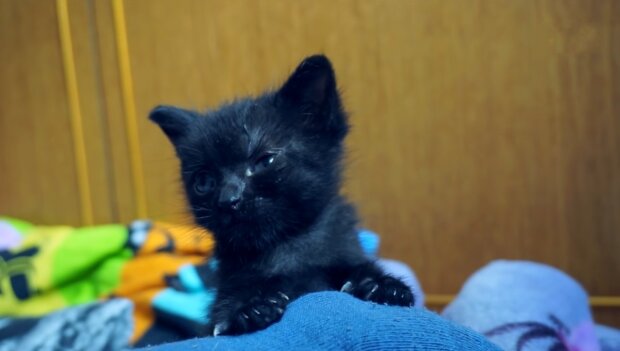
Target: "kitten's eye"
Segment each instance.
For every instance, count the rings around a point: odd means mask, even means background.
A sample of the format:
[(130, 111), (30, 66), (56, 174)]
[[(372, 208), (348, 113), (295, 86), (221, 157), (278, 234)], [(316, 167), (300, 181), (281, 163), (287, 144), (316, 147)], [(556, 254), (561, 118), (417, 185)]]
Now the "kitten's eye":
[(215, 186), (215, 180), (211, 177), (205, 172), (199, 172), (194, 179), (194, 190), (197, 194), (202, 195), (206, 194), (212, 190)]
[(257, 159), (254, 165), (253, 170), (254, 173), (259, 172), (263, 170), (268, 168), (269, 166), (273, 164), (277, 155), (276, 153), (265, 153)]

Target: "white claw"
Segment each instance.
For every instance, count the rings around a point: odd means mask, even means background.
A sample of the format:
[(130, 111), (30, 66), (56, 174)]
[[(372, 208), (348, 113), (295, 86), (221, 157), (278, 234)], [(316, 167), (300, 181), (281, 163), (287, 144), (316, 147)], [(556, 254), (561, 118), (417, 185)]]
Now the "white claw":
[(364, 298), (364, 300), (367, 300), (378, 290), (379, 286), (378, 284), (375, 284), (369, 293), (368, 292)]
[(224, 323), (220, 323), (214, 326), (213, 336), (216, 337), (221, 334), (225, 326), (224, 327)]
[(341, 287), (340, 292), (351, 292), (353, 289), (353, 285), (351, 281), (348, 281)]
[(370, 295), (374, 294), (378, 289), (379, 287), (379, 285), (375, 285), (371, 290), (369, 294)]
[(287, 295), (281, 292), (278, 292), (279, 295), (287, 301), (291, 300), (290, 299)]

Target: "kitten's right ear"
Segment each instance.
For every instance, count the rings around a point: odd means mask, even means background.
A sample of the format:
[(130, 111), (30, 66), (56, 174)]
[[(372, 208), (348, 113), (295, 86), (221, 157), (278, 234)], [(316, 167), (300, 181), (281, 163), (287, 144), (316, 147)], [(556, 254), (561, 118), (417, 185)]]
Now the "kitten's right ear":
[(188, 133), (192, 123), (196, 118), (196, 113), (191, 111), (171, 106), (158, 106), (152, 110), (149, 116), (150, 120), (158, 124), (174, 145), (177, 144), (178, 141)]
[(315, 115), (322, 113), (330, 113), (331, 104), (337, 103), (338, 97), (338, 93), (336, 87), (335, 74), (330, 61), (325, 55), (315, 55), (306, 58), (301, 62), (294, 72), (278, 92), (278, 96), (283, 100), (301, 109), (305, 112)]

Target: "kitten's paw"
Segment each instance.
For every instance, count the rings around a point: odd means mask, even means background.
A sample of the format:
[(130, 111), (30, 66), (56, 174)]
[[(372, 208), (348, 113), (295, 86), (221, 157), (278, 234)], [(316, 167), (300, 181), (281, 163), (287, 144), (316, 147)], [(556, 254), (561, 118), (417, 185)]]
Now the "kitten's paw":
[(252, 298), (247, 303), (237, 310), (232, 312), (225, 320), (213, 321), (213, 336), (224, 335), (238, 335), (264, 329), (276, 322), (281, 318), (290, 299), (287, 295), (281, 292), (277, 292), (276, 294)]
[(345, 282), (340, 291), (348, 293), (360, 299), (377, 303), (389, 305), (406, 306), (413, 306), (414, 302), (414, 296), (410, 288), (400, 280), (389, 276), (385, 275), (377, 277), (356, 277)]

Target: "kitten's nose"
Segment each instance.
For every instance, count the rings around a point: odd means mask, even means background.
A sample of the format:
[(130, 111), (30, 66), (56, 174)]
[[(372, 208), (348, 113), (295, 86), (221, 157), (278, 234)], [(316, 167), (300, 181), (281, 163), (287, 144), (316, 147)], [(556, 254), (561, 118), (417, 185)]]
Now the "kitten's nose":
[(218, 200), (218, 206), (223, 209), (239, 210), (239, 209), (245, 185), (240, 179), (231, 179), (224, 184), (220, 193)]
[(227, 209), (237, 210), (238, 209), (240, 204), (241, 198), (237, 196), (233, 196), (231, 197), (222, 199), (222, 197), (219, 198), (218, 204), (220, 208)]

